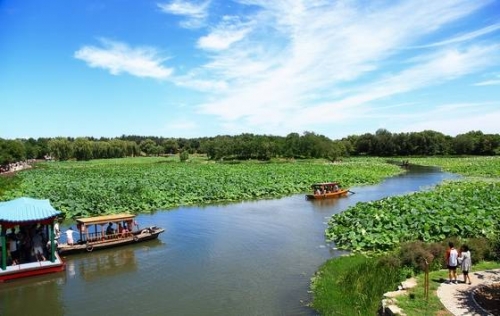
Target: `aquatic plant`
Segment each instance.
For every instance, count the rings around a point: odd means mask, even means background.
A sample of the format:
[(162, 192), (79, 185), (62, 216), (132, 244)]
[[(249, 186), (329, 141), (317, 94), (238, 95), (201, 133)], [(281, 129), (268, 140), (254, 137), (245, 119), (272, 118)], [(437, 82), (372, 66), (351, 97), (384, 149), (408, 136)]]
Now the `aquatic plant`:
[(500, 183), (496, 182), (470, 181), (446, 182), (432, 191), (417, 192), (409, 195), (391, 197), (369, 203), (359, 203), (343, 212), (332, 216), (328, 223), (326, 237), (335, 243), (338, 248), (358, 250), (385, 250), (392, 249), (401, 242), (419, 240), (426, 242), (441, 241), (450, 236), (471, 237), (489, 237), (494, 235), (500, 218)]

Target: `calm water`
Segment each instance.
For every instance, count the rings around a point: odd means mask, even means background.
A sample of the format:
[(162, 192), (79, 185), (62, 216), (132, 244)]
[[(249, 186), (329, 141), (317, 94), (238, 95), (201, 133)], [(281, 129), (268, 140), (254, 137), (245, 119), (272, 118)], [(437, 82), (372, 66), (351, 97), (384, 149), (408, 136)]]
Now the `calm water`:
[(314, 311), (304, 305), (310, 300), (309, 280), (319, 266), (328, 259), (342, 254), (325, 242), (324, 232), (328, 218), (356, 203), (425, 189), (455, 176), (428, 168), (419, 168), (404, 175), (393, 177), (378, 185), (350, 189), (356, 193), (346, 198), (324, 201), (306, 201), (303, 194), (280, 199), (203, 207), (185, 207), (170, 211), (159, 211), (154, 214), (138, 216), (140, 226), (158, 225), (167, 229), (158, 240), (130, 246), (67, 257), (67, 270), (61, 273), (0, 284), (0, 315), (133, 315), (261, 315), (315, 315)]

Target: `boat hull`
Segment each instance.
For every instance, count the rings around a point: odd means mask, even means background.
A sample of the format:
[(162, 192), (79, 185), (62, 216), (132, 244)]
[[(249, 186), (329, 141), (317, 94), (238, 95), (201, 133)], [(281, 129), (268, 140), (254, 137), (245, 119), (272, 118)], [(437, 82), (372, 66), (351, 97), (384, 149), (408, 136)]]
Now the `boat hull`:
[(58, 246), (58, 253), (61, 255), (67, 255), (85, 252), (89, 252), (116, 247), (157, 239), (160, 234), (166, 230), (156, 227), (149, 227), (132, 233), (128, 236), (110, 239), (106, 239), (98, 241), (88, 242), (82, 242), (71, 245), (66, 244), (62, 244)]
[(346, 196), (350, 191), (341, 189), (342, 190), (336, 191), (338, 192), (333, 192), (321, 194), (310, 194), (306, 195), (306, 198), (310, 200), (323, 199), (328, 199), (342, 197)]
[(57, 253), (55, 262), (46, 261), (40, 262), (21, 263), (21, 264), (14, 266), (8, 266), (6, 270), (0, 270), (0, 282), (5, 282), (28, 277), (53, 273), (61, 272), (65, 270), (65, 261), (64, 263)]

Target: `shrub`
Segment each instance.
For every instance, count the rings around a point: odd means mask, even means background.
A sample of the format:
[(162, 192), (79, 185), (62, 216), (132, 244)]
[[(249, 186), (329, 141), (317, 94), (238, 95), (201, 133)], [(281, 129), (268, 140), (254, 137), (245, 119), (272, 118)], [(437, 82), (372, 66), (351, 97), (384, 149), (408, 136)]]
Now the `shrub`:
[(479, 238), (471, 238), (464, 241), (463, 243), (459, 244), (460, 246), (463, 244), (467, 244), (471, 252), (472, 256), (472, 262), (477, 263), (486, 260), (495, 260), (496, 255), (495, 252), (494, 241), (481, 237)]
[(430, 252), (428, 245), (420, 241), (415, 241), (402, 244), (401, 248), (399, 253), (401, 261), (401, 266), (413, 269), (414, 274), (425, 271), (427, 264), (432, 267), (435, 255)]

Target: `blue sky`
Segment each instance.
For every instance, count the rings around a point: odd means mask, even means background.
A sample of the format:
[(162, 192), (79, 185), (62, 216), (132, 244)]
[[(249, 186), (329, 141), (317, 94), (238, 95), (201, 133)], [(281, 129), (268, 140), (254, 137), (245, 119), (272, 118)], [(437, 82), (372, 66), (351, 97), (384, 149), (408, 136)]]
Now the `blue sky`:
[(0, 106), (3, 120), (0, 129), (0, 138), (73, 136), (116, 137), (122, 134), (187, 138), (246, 133), (280, 135), (310, 131), (336, 139), (354, 134), (373, 133), (381, 127), (394, 133), (433, 130), (452, 136), (474, 130), (499, 134), (500, 110), (500, 1), (465, 0), (411, 1), (207, 0), (203, 1), (71, 0), (26, 1), (0, 0)]

